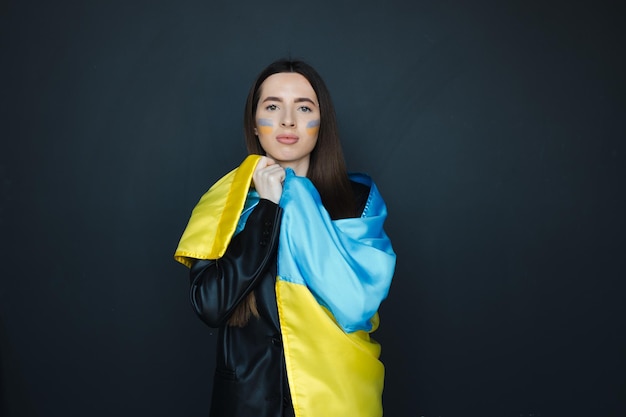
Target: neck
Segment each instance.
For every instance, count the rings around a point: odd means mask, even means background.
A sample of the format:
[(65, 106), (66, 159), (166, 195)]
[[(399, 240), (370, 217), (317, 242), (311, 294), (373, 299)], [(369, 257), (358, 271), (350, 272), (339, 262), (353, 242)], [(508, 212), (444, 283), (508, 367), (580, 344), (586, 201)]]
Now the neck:
[(297, 176), (306, 177), (308, 172), (309, 164), (309, 160), (302, 160), (304, 161), (290, 162), (276, 161), (284, 168), (290, 168), (294, 171)]

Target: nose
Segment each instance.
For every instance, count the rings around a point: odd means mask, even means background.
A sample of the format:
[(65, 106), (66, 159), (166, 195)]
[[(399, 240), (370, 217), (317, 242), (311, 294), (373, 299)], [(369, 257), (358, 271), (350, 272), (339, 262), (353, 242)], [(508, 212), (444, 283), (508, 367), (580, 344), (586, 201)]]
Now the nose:
[(281, 126), (284, 127), (291, 128), (295, 127), (295, 119), (291, 113), (287, 111), (283, 115), (282, 119), (281, 120)]

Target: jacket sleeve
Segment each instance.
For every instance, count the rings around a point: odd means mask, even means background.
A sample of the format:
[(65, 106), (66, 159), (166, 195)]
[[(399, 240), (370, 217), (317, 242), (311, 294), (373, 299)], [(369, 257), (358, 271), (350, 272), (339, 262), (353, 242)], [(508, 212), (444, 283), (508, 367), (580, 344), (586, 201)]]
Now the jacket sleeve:
[(276, 255), (282, 210), (279, 206), (269, 200), (261, 199), (250, 215), (243, 230), (233, 237), (223, 257), (216, 260), (197, 260), (190, 269), (190, 297), (193, 308), (203, 321), (211, 327), (219, 327), (226, 323), (231, 314), (237, 306), (249, 293), (255, 286), (258, 280), (271, 265), (271, 261)]

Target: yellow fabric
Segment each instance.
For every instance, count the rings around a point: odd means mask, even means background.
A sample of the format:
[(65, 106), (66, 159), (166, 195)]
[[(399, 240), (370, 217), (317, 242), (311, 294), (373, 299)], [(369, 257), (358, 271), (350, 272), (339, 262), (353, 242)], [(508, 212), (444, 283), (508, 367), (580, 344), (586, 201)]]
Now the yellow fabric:
[(223, 177), (204, 194), (193, 210), (190, 219), (177, 248), (174, 255), (175, 260), (189, 267), (193, 264), (191, 259), (219, 259), (225, 252), (235, 231), (241, 213), (252, 181), (252, 175), (261, 156), (257, 155), (249, 155), (240, 166)]
[[(380, 355), (380, 345), (370, 338), (369, 333), (364, 331), (345, 333), (336, 322), (330, 312), (319, 304), (306, 286), (285, 281), (278, 278), (276, 284), (276, 295), (289, 384), (296, 417), (344, 417), (348, 416), (369, 417), (382, 417), (382, 396), (384, 377), (384, 366), (378, 359)], [(177, 261), (190, 267), (193, 259), (218, 259), (224, 254), (236, 229), (252, 180), (252, 174), (261, 156), (251, 154), (240, 166), (223, 177), (204, 194), (194, 209), (174, 255)], [(378, 326), (378, 315), (372, 318), (372, 333)]]
[[(296, 417), (344, 417), (348, 416), (371, 417), (382, 417), (382, 396), (384, 377), (384, 366), (378, 359), (380, 355), (380, 344), (370, 339), (369, 333), (362, 331), (346, 334), (336, 323), (329, 312), (318, 304), (306, 286), (283, 281), (279, 278), (276, 284), (276, 294), (283, 340), (288, 378)], [(378, 315), (372, 319), (374, 332), (378, 325)]]

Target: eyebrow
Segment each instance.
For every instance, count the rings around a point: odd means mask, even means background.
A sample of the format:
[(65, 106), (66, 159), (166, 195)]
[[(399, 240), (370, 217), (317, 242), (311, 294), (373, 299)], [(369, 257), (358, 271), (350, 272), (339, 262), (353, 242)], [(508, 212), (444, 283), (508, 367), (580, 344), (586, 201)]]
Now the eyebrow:
[[(306, 97), (301, 97), (303, 98), (297, 98), (293, 101), (296, 103), (308, 102), (314, 105), (318, 105), (311, 99)], [(272, 101), (283, 102), (283, 99), (279, 97), (271, 96), (267, 96), (262, 102)]]

